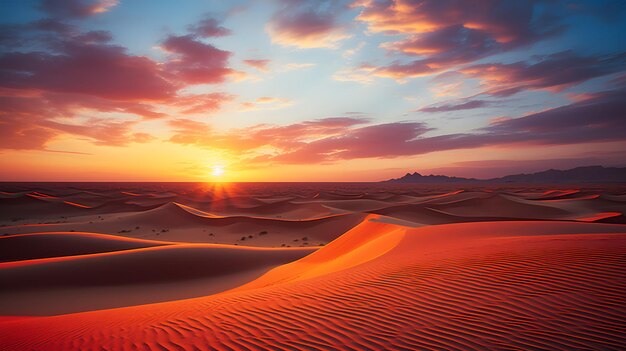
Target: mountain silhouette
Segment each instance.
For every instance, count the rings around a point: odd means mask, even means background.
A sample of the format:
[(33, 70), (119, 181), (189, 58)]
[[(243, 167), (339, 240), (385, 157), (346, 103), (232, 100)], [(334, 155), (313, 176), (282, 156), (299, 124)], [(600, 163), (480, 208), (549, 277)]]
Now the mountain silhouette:
[(483, 179), (455, 177), (451, 177), (443, 175), (422, 175), (419, 173), (408, 173), (402, 177), (383, 181), (391, 183), (417, 183), (421, 184), (444, 183), (483, 183), (487, 182), (502, 183), (617, 183), (626, 182), (626, 168), (595, 166), (587, 166), (564, 170), (558, 170), (554, 169), (528, 174), (515, 174), (497, 178)]

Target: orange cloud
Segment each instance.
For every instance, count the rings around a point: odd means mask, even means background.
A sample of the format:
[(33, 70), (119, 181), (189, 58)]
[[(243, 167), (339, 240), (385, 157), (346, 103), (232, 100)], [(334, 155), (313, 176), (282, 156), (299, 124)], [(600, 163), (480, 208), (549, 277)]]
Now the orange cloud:
[(246, 110), (276, 109), (287, 107), (293, 104), (293, 101), (285, 98), (269, 97), (259, 97), (253, 101), (249, 101), (241, 103), (241, 106)]
[(264, 59), (250, 59), (242, 61), (247, 65), (256, 69), (263, 72), (267, 72), (269, 69), (269, 65), (271, 61), (272, 60)]
[(357, 19), (367, 25), (369, 32), (405, 35), (400, 41), (382, 43), (382, 47), (390, 51), (398, 52), (410, 57), (419, 56), (409, 61), (398, 61), (379, 67), (372, 73), (376, 76), (390, 78), (402, 81), (408, 78), (419, 77), (435, 74), (496, 54), (524, 46), (558, 33), (564, 28), (559, 21), (558, 16), (539, 14), (534, 2), (486, 0), (470, 1), (442, 0), (424, 0), (419, 2), (407, 0), (392, 0), (383, 2), (370, 0), (356, 1), (352, 6), (361, 10)]

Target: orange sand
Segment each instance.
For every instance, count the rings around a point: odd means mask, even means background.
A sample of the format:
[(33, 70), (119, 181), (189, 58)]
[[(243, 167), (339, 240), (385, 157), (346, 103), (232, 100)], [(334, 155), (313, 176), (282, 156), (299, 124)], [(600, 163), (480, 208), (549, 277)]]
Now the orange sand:
[[(230, 202), (221, 199), (222, 213), (214, 213), (192, 201), (183, 204), (181, 195), (163, 197), (164, 203), (151, 209), (91, 215), (95, 199), (77, 193), (91, 208), (76, 208), (84, 213), (68, 215), (65, 223), (30, 223), (26, 220), (6, 222), (0, 242), (0, 277), (4, 287), (0, 291), (0, 349), (5, 350), (233, 350), (248, 349), (493, 350), (566, 350), (581, 349), (618, 350), (626, 348), (626, 228), (623, 223), (624, 195), (599, 189), (468, 189), (464, 192), (447, 189), (387, 191), (322, 191), (306, 194), (251, 196), (244, 202), (241, 196)], [(108, 202), (116, 196), (156, 199), (155, 191), (106, 192)], [(0, 194), (5, 204), (31, 195), (8, 191)], [(42, 189), (36, 196), (73, 202), (60, 194)], [(288, 203), (296, 204), (290, 218), (271, 218), (278, 209), (288, 211)], [(150, 229), (167, 225), (169, 230), (158, 235)], [(133, 229), (118, 234), (119, 227)]]

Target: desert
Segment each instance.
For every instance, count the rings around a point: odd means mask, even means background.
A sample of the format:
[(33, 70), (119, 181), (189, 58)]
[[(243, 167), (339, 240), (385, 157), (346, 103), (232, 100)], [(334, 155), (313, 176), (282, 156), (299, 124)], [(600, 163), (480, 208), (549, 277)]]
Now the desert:
[(0, 343), (3, 349), (113, 349), (217, 350), (246, 349), (534, 349), (618, 349), (625, 344), (626, 269), (625, 188), (618, 185), (550, 188), (539, 185), (526, 186), (426, 185), (370, 183), (258, 183), (221, 185), (223, 192), (205, 184), (14, 184), (4, 184), (1, 195), (3, 219), (0, 229), (0, 315)]
[(4, 0), (0, 0), (0, 351), (362, 351), (625, 351), (626, 343), (626, 0)]

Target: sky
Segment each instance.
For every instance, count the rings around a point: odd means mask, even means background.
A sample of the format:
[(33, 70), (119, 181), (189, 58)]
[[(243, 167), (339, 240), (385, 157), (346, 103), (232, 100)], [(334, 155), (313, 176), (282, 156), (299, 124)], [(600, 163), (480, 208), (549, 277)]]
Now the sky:
[(589, 165), (626, 166), (626, 2), (618, 0), (381, 0), (315, 1), (289, 0), (243, 1), (193, 0), (5, 0), (0, 2), (0, 181), (377, 181), (401, 176), (407, 172), (483, 178)]

